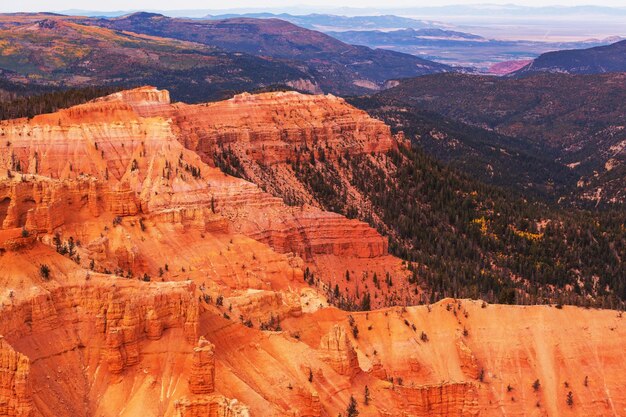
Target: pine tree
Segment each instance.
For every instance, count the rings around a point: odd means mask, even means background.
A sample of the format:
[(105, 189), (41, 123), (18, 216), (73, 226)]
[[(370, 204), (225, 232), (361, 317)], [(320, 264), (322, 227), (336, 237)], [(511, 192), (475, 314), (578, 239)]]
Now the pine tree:
[(357, 408), (357, 403), (354, 397), (351, 395), (350, 399), (346, 412), (347, 417), (356, 417), (360, 414)]
[(539, 390), (540, 386), (540, 381), (537, 379), (532, 385), (533, 390), (536, 392)]
[(371, 309), (371, 301), (369, 292), (365, 292), (367, 293), (364, 293), (361, 303), (360, 310), (363, 311), (370, 311)]
[(41, 264), (40, 267), (40, 275), (42, 278), (43, 279), (47, 281), (49, 279), (50, 275), (50, 270), (49, 266), (45, 264)]
[(364, 391), (364, 403), (366, 406), (369, 405), (370, 395), (368, 386), (366, 384)]

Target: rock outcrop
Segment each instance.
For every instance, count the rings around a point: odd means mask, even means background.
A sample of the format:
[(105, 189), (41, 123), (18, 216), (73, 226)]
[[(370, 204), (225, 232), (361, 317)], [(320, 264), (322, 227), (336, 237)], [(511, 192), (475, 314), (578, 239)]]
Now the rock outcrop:
[[(84, 283), (56, 286), (25, 301), (2, 307), (1, 331), (5, 336), (0, 342), (0, 416), (58, 415), (93, 415), (95, 408), (90, 411), (88, 390), (107, 390), (111, 381), (124, 377), (127, 372), (134, 373), (139, 363), (151, 360), (143, 356), (143, 351), (148, 343), (160, 343), (154, 324), (160, 323), (161, 336), (176, 337), (178, 345), (186, 343), (183, 330), (189, 305), (198, 303), (194, 293), (195, 286), (190, 282), (149, 284), (122, 279), (114, 280), (97, 276)], [(74, 384), (83, 378), (89, 379), (89, 385)], [(50, 379), (51, 366), (54, 366), (54, 379)], [(34, 373), (32, 363), (37, 363)], [(37, 390), (31, 390), (31, 386), (37, 386)], [(91, 368), (96, 372), (90, 376)]]
[(456, 347), (461, 363), (461, 368), (466, 376), (472, 379), (479, 379), (481, 371), (480, 367), (476, 358), (470, 348), (466, 345), (461, 337), (457, 335)]
[(130, 90), (126, 90), (111, 94), (111, 95), (94, 100), (95, 103), (120, 102), (130, 105), (136, 113), (143, 117), (166, 116), (170, 111), (171, 107), (170, 96), (168, 90), (158, 90), (152, 87), (147, 86)]
[(210, 396), (210, 397), (198, 399), (183, 399), (176, 402), (175, 408), (176, 410), (175, 417), (203, 417), (207, 416), (214, 417), (250, 417), (250, 413), (247, 407), (241, 404), (236, 400), (231, 400), (221, 396)]
[[(156, 320), (161, 324), (161, 331), (171, 328), (182, 328), (186, 326), (189, 306), (197, 304), (192, 283), (142, 284), (136, 281), (119, 280), (114, 283), (105, 282), (95, 279), (83, 284), (59, 286), (46, 294), (38, 295), (26, 302), (3, 308), (3, 318), (0, 322), (0, 334), (4, 335), (6, 340), (13, 341), (33, 337), (43, 332), (51, 332), (66, 328), (72, 328), (83, 332), (87, 328), (94, 328), (91, 337), (101, 337), (105, 343), (104, 356), (112, 373), (120, 373), (127, 367), (137, 363), (140, 353), (138, 343), (150, 335), (154, 338), (154, 334), (148, 331)], [(77, 338), (71, 338), (63, 342), (70, 345), (61, 345), (56, 348), (62, 350), (73, 344), (81, 344)]]
[(154, 309), (150, 309), (146, 317), (146, 325), (145, 330), (147, 338), (151, 340), (157, 340), (161, 338), (163, 330), (163, 327), (160, 319), (158, 315)]
[(404, 387), (406, 386), (394, 387), (398, 391), (399, 395), (406, 403), (406, 410), (414, 416), (419, 417), (474, 417), (479, 415), (478, 398), (477, 387), (470, 383), (446, 383), (439, 385), (416, 387)]
[(357, 356), (344, 326), (340, 325), (334, 325), (330, 330), (328, 334), (323, 337), (319, 347), (320, 355), (338, 374), (354, 377), (360, 370)]
[(30, 382), (30, 361), (26, 356), (16, 352), (0, 335), (0, 416), (17, 417), (30, 417), (33, 415), (32, 389)]
[(249, 158), (267, 165), (295, 160), (300, 149), (314, 149), (319, 157), (320, 149), (326, 150), (328, 158), (339, 158), (347, 152), (352, 155), (373, 152), (382, 153), (397, 146), (390, 133), (389, 127), (346, 103), (343, 99), (330, 95), (305, 95), (293, 92), (277, 92), (253, 95), (245, 93), (226, 101), (204, 105), (189, 106), (177, 104), (174, 114), (183, 136), (182, 142), (186, 147), (199, 153), (207, 163), (213, 160), (214, 153), (220, 149), (236, 149)]
[(193, 361), (189, 383), (189, 389), (194, 394), (208, 394), (214, 392), (215, 378), (215, 366), (214, 351), (215, 347), (203, 337), (201, 337), (193, 351)]
[(322, 417), (323, 408), (318, 393), (310, 391), (305, 388), (300, 388), (297, 393), (298, 401), (297, 399), (298, 411), (302, 417)]

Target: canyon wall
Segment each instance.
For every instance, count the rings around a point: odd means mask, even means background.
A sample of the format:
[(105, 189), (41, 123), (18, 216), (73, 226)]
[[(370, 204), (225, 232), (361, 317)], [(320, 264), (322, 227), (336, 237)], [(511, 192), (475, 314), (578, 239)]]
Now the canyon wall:
[[(262, 186), (227, 175), (212, 165), (216, 162), (203, 156), (223, 148), (225, 139), (240, 131), (259, 139), (250, 141), (237, 136), (232, 139), (249, 147), (240, 151), (255, 154), (268, 140), (283, 150), (276, 161), (284, 161), (300, 140), (304, 145), (310, 140), (334, 155), (382, 152), (397, 146), (387, 126), (333, 96), (309, 96), (293, 93), (271, 93), (255, 96), (243, 95), (222, 103), (192, 106), (169, 103), (169, 94), (149, 87), (119, 93), (55, 113), (0, 123), (0, 134), (9, 144), (0, 153), (0, 163), (6, 167), (6, 178), (0, 182), (0, 217), (3, 229), (20, 228), (37, 233), (75, 235), (80, 230), (84, 250), (79, 250), (82, 259), (95, 261), (101, 272), (122, 269), (137, 275), (156, 275), (167, 261), (159, 265), (141, 253), (135, 236), (122, 242), (111, 236), (110, 226), (117, 227), (125, 217), (133, 223), (173, 224), (222, 236), (240, 234), (287, 256), (295, 255), (315, 274), (323, 291), (338, 282), (343, 289), (347, 285), (343, 278), (348, 270), (363, 274), (384, 276), (388, 271), (402, 278), (409, 273), (400, 260), (388, 254), (388, 241), (369, 225), (310, 205), (287, 205), (283, 198), (264, 192)], [(199, 134), (215, 135), (215, 141), (200, 140)], [(373, 304), (383, 303), (386, 298), (375, 298)]]
[(32, 389), (30, 381), (30, 362), (28, 357), (17, 352), (0, 336), (0, 416), (29, 417), (33, 415), (32, 393)]
[[(387, 127), (337, 98), (284, 93), (238, 96), (225, 102), (193, 106), (169, 103), (168, 93), (147, 87), (120, 93), (53, 114), (0, 123), (0, 136), (9, 143), (0, 150), (0, 379), (0, 416), (116, 416), (315, 417), (344, 415), (351, 396), (356, 399), (360, 416), (620, 416), (626, 407), (622, 369), (626, 326), (617, 311), (487, 305), (476, 301), (447, 299), (429, 306), (400, 307), (349, 313), (328, 306), (335, 288), (361, 302), (359, 295), (376, 288), (374, 279), (387, 282), (371, 306), (409, 304), (420, 294), (408, 284), (406, 265), (388, 253), (387, 240), (367, 224), (322, 210), (303, 183), (296, 182), (291, 159), (306, 157), (334, 166), (352, 155), (364, 155), (384, 168), (383, 152), (401, 145), (401, 137), (392, 137)], [(235, 155), (254, 182), (233, 177), (218, 169), (216, 154)], [(278, 191), (286, 187), (310, 196), (312, 204), (288, 205)], [(263, 191), (270, 178), (282, 178), (273, 190)], [(358, 193), (348, 189), (348, 197), (358, 202)]]
[(319, 158), (321, 152), (326, 152), (328, 158), (336, 158), (347, 153), (353, 155), (372, 152), (383, 153), (398, 146), (391, 135), (389, 127), (377, 120), (370, 117), (363, 111), (350, 106), (341, 98), (330, 95), (305, 95), (293, 92), (276, 92), (253, 95), (244, 93), (222, 102), (190, 106), (177, 103), (173, 114), (181, 133), (183, 145), (203, 156), (206, 161), (211, 161), (218, 148), (234, 148), (246, 155), (248, 159), (270, 165), (295, 159), (299, 149), (314, 149)]

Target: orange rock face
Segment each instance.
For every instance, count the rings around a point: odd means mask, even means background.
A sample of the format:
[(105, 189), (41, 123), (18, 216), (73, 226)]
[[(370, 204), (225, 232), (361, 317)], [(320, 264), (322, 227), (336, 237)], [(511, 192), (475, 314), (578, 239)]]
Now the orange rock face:
[(30, 375), (30, 362), (28, 357), (17, 352), (4, 340), (0, 337), (0, 415), (4, 416), (29, 417), (33, 415), (32, 398), (32, 390), (29, 379)]
[(214, 392), (215, 367), (214, 352), (214, 346), (203, 337), (201, 337), (198, 342), (198, 346), (194, 348), (193, 355), (193, 365), (189, 383), (190, 391), (194, 394), (205, 394)]
[[(344, 416), (351, 395), (357, 400), (360, 416), (496, 416), (550, 415), (596, 416), (619, 415), (626, 407), (623, 350), (626, 326), (616, 312), (572, 308), (485, 306), (473, 301), (445, 300), (433, 305), (348, 313), (329, 307), (327, 296), (335, 287), (354, 296), (373, 287), (373, 275), (395, 279), (373, 304), (410, 304), (414, 299), (406, 283), (407, 271), (401, 260), (388, 254), (387, 240), (366, 224), (321, 210), (317, 204), (287, 205), (276, 191), (289, 189), (306, 196), (309, 191), (297, 187), (289, 162), (305, 146), (336, 164), (345, 153), (376, 156), (401, 144), (384, 125), (334, 97), (278, 93), (239, 96), (225, 102), (193, 106), (169, 103), (168, 93), (147, 87), (112, 95), (81, 106), (34, 118), (0, 122), (0, 136), (8, 145), (0, 147), (0, 371), (0, 416), (214, 416), (221, 417)], [(215, 153), (231, 148), (253, 182), (229, 176), (215, 167)], [(567, 405), (568, 391), (573, 392), (574, 404)]]
[(467, 417), (479, 415), (477, 387), (470, 383), (444, 383), (439, 385), (416, 387), (396, 387), (400, 396), (404, 398), (406, 402), (406, 409), (416, 416), (424, 416)]
[[(402, 278), (408, 273), (399, 260), (388, 255), (388, 241), (365, 223), (308, 206), (292, 207), (253, 184), (228, 176), (208, 165), (205, 156), (226, 145), (229, 137), (243, 152), (262, 157), (275, 154), (277, 163), (290, 156), (294, 148), (309, 143), (340, 153), (382, 152), (397, 146), (386, 126), (335, 97), (307, 96), (294, 93), (270, 93), (257, 96), (243, 95), (222, 103), (194, 106), (170, 105), (168, 93), (147, 87), (119, 93), (53, 114), (0, 123), (0, 134), (10, 145), (0, 152), (0, 162), (6, 165), (11, 174), (0, 190), (0, 220), (5, 228), (20, 227), (47, 233), (72, 228), (69, 224), (81, 222), (82, 241), (95, 246), (89, 257), (103, 260), (117, 258), (101, 268), (113, 271), (118, 267), (139, 274), (157, 274), (159, 266), (152, 266), (127, 242), (119, 246), (109, 238), (83, 225), (88, 221), (102, 217), (102, 222), (111, 221), (111, 216), (151, 218), (155, 224), (177, 224), (203, 232), (244, 235), (280, 254), (299, 256), (316, 274), (322, 287), (341, 282), (347, 270), (381, 276), (390, 271)], [(257, 153), (266, 146), (271, 141), (273, 152)], [(259, 140), (243, 138), (243, 133)]]
[(321, 355), (324, 359), (338, 373), (342, 375), (355, 376), (359, 370), (357, 356), (351, 343), (344, 327), (340, 325), (336, 325), (331, 328), (328, 334), (323, 337), (320, 343), (320, 349)]
[(202, 399), (191, 400), (187, 399), (180, 400), (176, 404), (176, 417), (202, 417), (206, 416), (215, 417), (250, 417), (249, 410), (244, 406), (240, 404), (235, 400), (230, 400), (221, 396), (209, 396)]
[(327, 149), (329, 158), (335, 158), (347, 152), (353, 154), (375, 152), (380, 153), (398, 146), (391, 136), (389, 127), (383, 123), (370, 117), (364, 112), (349, 105), (341, 98), (332, 96), (304, 95), (292, 91), (254, 95), (245, 93), (223, 102), (192, 106), (177, 104), (172, 113), (183, 134), (183, 144), (203, 156), (209, 162), (218, 148), (234, 148), (241, 151), (251, 159), (270, 165), (296, 158), (296, 149), (301, 148)]
[[(279, 92), (253, 95), (243, 93), (223, 102), (192, 106), (176, 103), (168, 113), (176, 125), (180, 142), (200, 156), (209, 165), (223, 166), (225, 158), (236, 172), (269, 193), (293, 205), (322, 207), (312, 191), (302, 182), (297, 168), (303, 159), (314, 159), (330, 167), (335, 174), (331, 182), (346, 191), (343, 198), (355, 207), (368, 208), (363, 198), (340, 173), (346, 158), (363, 155), (376, 159), (403, 143), (402, 136), (393, 137), (388, 126), (346, 103), (343, 99), (331, 95), (327, 96), (304, 95), (292, 92)], [(328, 213), (317, 210), (308, 210), (298, 215), (298, 224), (287, 229), (278, 230), (275, 225), (266, 225), (252, 236), (282, 252), (294, 252), (303, 258), (319, 280), (322, 289), (339, 285), (341, 292), (354, 299), (363, 294), (363, 287), (377, 286), (372, 280), (373, 276), (383, 277), (388, 273), (398, 277), (399, 287), (378, 289), (379, 297), (372, 297), (371, 304), (375, 306), (414, 303), (420, 296), (404, 285), (407, 272), (396, 260), (388, 256), (388, 241), (360, 221), (347, 222), (344, 217), (328, 218)], [(344, 280), (346, 272), (367, 277), (360, 286), (356, 282)]]

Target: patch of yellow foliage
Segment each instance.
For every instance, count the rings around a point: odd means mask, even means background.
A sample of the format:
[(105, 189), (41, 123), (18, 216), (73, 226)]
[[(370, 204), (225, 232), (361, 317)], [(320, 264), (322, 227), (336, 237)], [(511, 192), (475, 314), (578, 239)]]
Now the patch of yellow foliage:
[(521, 231), (512, 226), (511, 227), (511, 228), (516, 236), (517, 236), (533, 241), (538, 240), (543, 238), (544, 234), (542, 233), (534, 233), (525, 231)]
[(487, 221), (484, 216), (476, 219), (473, 219), (472, 222), (473, 224), (477, 224), (480, 226), (480, 230), (482, 234), (486, 236), (488, 234)]
[(19, 48), (15, 45), (9, 41), (4, 39), (0, 39), (0, 56), (7, 56), (17, 54), (19, 50)]

